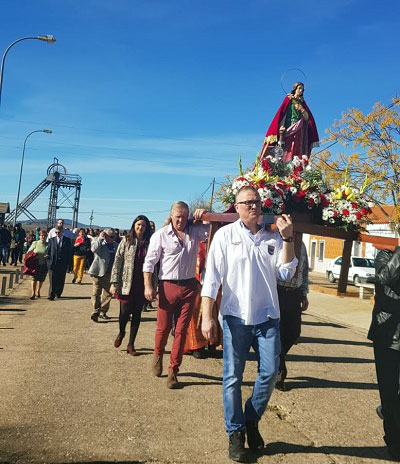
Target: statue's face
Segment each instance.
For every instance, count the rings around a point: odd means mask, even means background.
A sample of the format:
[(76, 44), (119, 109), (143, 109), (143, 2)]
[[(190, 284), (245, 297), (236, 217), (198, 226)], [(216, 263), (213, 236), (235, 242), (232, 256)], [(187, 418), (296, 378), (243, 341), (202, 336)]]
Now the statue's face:
[(295, 95), (294, 93), (295, 98), (298, 98), (303, 96), (304, 89), (303, 85), (299, 85), (299, 87), (298, 85), (295, 91)]

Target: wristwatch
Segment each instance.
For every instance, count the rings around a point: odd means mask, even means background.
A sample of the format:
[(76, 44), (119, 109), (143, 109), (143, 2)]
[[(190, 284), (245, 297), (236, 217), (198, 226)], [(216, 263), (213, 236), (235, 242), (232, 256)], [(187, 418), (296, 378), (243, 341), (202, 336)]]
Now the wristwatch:
[(284, 238), (281, 239), (285, 242), (286, 242), (290, 243), (294, 241), (293, 235), (292, 237)]

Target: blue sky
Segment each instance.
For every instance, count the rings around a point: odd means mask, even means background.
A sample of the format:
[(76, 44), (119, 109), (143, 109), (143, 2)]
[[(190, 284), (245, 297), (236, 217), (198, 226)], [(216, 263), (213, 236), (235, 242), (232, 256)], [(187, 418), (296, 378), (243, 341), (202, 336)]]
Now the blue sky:
[[(82, 175), (82, 187), (79, 220), (88, 224), (90, 211), (94, 209), (94, 223), (128, 228), (138, 214), (145, 213), (160, 226), (167, 215), (171, 203), (177, 200), (191, 201), (203, 194), (208, 200), (212, 178), (221, 183), (226, 174), (236, 174), (239, 154), (248, 166), (261, 148), (266, 130), (284, 96), (280, 78), (288, 69), (299, 68), (306, 74), (305, 96), (317, 122), (320, 138), (345, 109), (356, 107), (368, 112), (376, 101), (387, 103), (398, 93), (400, 4), (398, 0), (376, 2), (372, 0), (317, 0), (274, 2), (265, 0), (229, 1), (122, 0), (52, 1), (0, 1), (1, 15), (0, 53), (16, 38), (40, 34), (53, 34), (58, 41), (52, 45), (32, 39), (19, 43), (11, 49), (6, 59), (0, 113), (0, 201), (9, 201), (14, 208), (23, 140), (30, 131), (47, 128), (54, 134), (33, 134), (27, 142), (21, 199), (45, 177), (47, 167), (56, 156), (70, 173)], [(46, 217), (49, 191), (45, 191), (30, 208), (37, 217)], [(287, 71), (283, 85), (289, 90), (293, 81), (302, 77), (295, 71)], [(69, 210), (63, 216), (72, 217)]]

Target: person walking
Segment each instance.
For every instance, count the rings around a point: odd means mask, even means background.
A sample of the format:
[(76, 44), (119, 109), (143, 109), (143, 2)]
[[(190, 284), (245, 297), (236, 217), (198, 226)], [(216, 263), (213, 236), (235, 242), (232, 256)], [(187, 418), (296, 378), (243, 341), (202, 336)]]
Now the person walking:
[(91, 246), (91, 250), (94, 255), (93, 261), (88, 271), (92, 278), (93, 283), (92, 298), (92, 303), (93, 311), (90, 318), (95, 322), (98, 322), (98, 318), (109, 319), (109, 316), (107, 315), (112, 297), (110, 290), (111, 285), (110, 280), (111, 276), (111, 272), (114, 262), (117, 245), (114, 240), (115, 236), (115, 231), (111, 227), (99, 233), (98, 237), (92, 239)]
[[(277, 285), (277, 276), (282, 280), (288, 280), (294, 275), (297, 264), (294, 250), (292, 221), (289, 215), (283, 215), (278, 218), (276, 223), (278, 231), (263, 230), (257, 222), (261, 212), (261, 201), (258, 191), (253, 187), (247, 186), (240, 189), (236, 195), (235, 208), (240, 217), (237, 221), (223, 227), (217, 231), (211, 243), (201, 295), (203, 308), (202, 331), (204, 336), (211, 344), (216, 339), (217, 331), (216, 323), (212, 316), (212, 307), (222, 284), (222, 297), (220, 310), (223, 320), (223, 401), (226, 431), (229, 438), (229, 458), (244, 463), (247, 459), (247, 452), (244, 447), (246, 432), (249, 448), (255, 451), (264, 448), (264, 441), (258, 429), (258, 424), (266, 408), (274, 387), (279, 365), (280, 344), (279, 323), (279, 307)], [(258, 374), (251, 397), (247, 400), (243, 412), (241, 386), (247, 355), (252, 346), (255, 351), (258, 362)]]
[[(176, 324), (170, 359), (167, 383), (167, 387), (173, 389), (179, 388), (177, 376), (182, 360), (187, 328), (191, 318), (194, 303), (199, 290), (199, 285), (195, 277), (197, 256), (200, 242), (207, 237), (208, 225), (188, 222), (189, 214), (189, 206), (181, 200), (172, 205), (167, 224), (152, 235), (143, 267), (145, 290), (145, 298), (150, 301), (154, 300), (156, 294), (152, 282), (152, 277), (156, 264), (160, 261), (159, 277), (159, 303), (157, 311), (157, 326), (155, 336), (155, 346), (152, 364), (152, 371), (154, 375), (160, 377), (163, 369), (163, 356), (172, 324), (174, 314)], [(205, 209), (197, 209), (193, 216), (195, 221), (200, 221)]]
[(291, 280), (285, 281), (278, 279), (278, 292), (280, 312), (280, 328), (281, 346), (280, 363), (277, 381), (275, 387), (282, 391), (286, 391), (285, 380), (287, 376), (286, 357), (288, 352), (298, 339), (301, 333), (301, 324), (302, 312), (306, 311), (309, 303), (307, 296), (309, 289), (309, 272), (307, 252), (306, 247), (302, 241), (298, 266), (295, 274)]
[(400, 238), (399, 244), (394, 251), (386, 249), (379, 252), (375, 259), (375, 302), (372, 315), (372, 321), (367, 338), (373, 341), (377, 378), (382, 407), (380, 412), (383, 416), (384, 438), (390, 456), (395, 460), (400, 461), (400, 384), (399, 380), (400, 374)]
[(40, 291), (44, 281), (45, 281), (48, 271), (46, 259), (48, 251), (47, 233), (44, 229), (39, 232), (39, 240), (33, 241), (33, 242), (27, 252), (32, 252), (36, 253), (37, 261), (37, 266), (36, 271), (32, 278), (31, 285), (31, 295), (30, 299), (40, 298), (41, 296)]
[(63, 235), (65, 230), (61, 227), (57, 225), (55, 232), (55, 237), (49, 239), (46, 258), (49, 275), (49, 290), (48, 299), (51, 300), (57, 299), (61, 297), (64, 287), (67, 268), (71, 260), (72, 252), (72, 247), (71, 240)]
[(79, 284), (81, 284), (84, 272), (87, 255), (90, 249), (91, 245), (89, 238), (86, 236), (85, 229), (79, 228), (78, 236), (75, 240), (73, 250), (73, 270), (74, 276), (72, 281), (73, 285), (76, 281)]
[(11, 240), (11, 235), (7, 227), (3, 224), (1, 224), (0, 227), (0, 259), (3, 264), (3, 266), (6, 266), (7, 260), (7, 250), (10, 244)]
[[(151, 230), (148, 218), (140, 214), (133, 222), (132, 226), (127, 236), (122, 238), (117, 250), (111, 274), (111, 293), (116, 296), (120, 303), (119, 326), (119, 333), (114, 342), (114, 347), (118, 348), (121, 344), (125, 336), (126, 326), (130, 317), (132, 315), (129, 339), (127, 347), (127, 353), (136, 357), (135, 342), (141, 320), (141, 312), (145, 301), (144, 292), (144, 286), (143, 265), (149, 244), (151, 234)], [(153, 287), (155, 288), (154, 280), (155, 274), (153, 272)]]

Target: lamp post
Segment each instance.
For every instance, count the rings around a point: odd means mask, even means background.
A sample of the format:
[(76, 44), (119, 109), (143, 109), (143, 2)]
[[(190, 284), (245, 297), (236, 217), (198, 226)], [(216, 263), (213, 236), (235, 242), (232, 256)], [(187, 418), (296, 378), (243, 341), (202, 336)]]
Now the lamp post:
[(26, 137), (24, 141), (22, 156), (21, 163), (18, 188), (16, 203), (14, 219), (13, 226), (15, 227), (17, 219), (18, 213), (18, 209), (20, 192), (20, 188), (21, 184), (23, 167), (25, 150), (27, 140), (33, 133), (42, 132), (49, 134), (51, 134), (52, 130), (47, 129), (44, 129), (40, 130), (36, 130), (29, 133)]
[(15, 44), (24, 40), (28, 40), (31, 39), (44, 41), (50, 43), (52, 43), (56, 41), (55, 37), (52, 35), (37, 35), (39, 36), (28, 37), (24, 37), (16, 40), (9, 45), (3, 55), (0, 68), (0, 106), (1, 104), (2, 86), (3, 80), (4, 64), (6, 56), (11, 47), (15, 45)]

